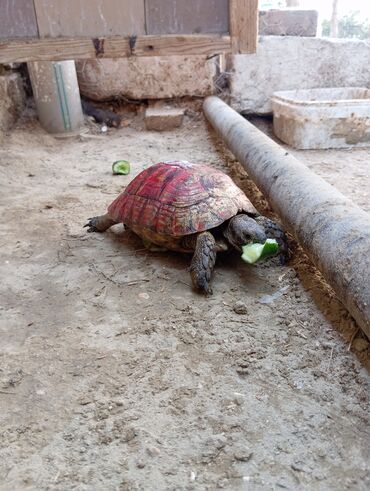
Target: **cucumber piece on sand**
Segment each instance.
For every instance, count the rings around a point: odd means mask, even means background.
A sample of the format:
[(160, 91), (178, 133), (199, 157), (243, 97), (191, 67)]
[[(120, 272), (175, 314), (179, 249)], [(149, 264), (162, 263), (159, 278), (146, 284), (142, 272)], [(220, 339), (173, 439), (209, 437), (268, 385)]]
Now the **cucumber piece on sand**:
[(126, 175), (130, 173), (130, 164), (128, 161), (122, 160), (117, 160), (119, 161), (115, 161), (112, 166), (112, 171), (114, 175), (120, 174), (121, 175)]

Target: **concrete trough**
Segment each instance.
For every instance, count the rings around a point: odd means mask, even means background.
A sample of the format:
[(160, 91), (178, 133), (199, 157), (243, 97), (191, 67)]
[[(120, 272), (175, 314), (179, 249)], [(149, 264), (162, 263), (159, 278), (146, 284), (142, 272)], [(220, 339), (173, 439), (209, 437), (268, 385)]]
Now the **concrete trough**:
[(326, 88), (284, 91), (275, 92), (272, 98), (273, 118), (273, 126), (275, 135), (284, 142), (295, 148), (302, 149), (326, 149), (333, 148), (370, 147), (370, 90), (365, 88), (353, 87), (345, 88)]

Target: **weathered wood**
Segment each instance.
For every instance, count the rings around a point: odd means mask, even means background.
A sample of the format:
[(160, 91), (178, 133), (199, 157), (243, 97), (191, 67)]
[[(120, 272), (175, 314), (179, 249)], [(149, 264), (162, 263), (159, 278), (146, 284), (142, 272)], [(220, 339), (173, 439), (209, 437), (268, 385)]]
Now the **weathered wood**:
[(258, 33), (258, 0), (229, 0), (230, 33), (233, 53), (255, 53), (257, 49)]
[(132, 53), (138, 56), (155, 56), (178, 55), (206, 55), (208, 56), (230, 51), (231, 49), (231, 42), (229, 36), (205, 35), (176, 35), (154, 36), (148, 36), (138, 37), (132, 49)]
[(39, 0), (34, 0), (40, 36), (57, 37), (61, 36), (66, 37), (77, 37), (82, 36), (97, 37), (104, 36), (145, 35), (145, 17), (144, 0), (65, 0), (61, 1)]
[(153, 35), (162, 34), (179, 34), (222, 33), (227, 34), (229, 31), (229, 23), (228, 0), (145, 0), (147, 34)]
[(38, 31), (33, 0), (0, 0), (0, 38), (6, 38), (13, 37), (11, 38), (25, 37), (38, 36)]
[(223, 102), (218, 97), (208, 97), (204, 103), (204, 111), (207, 118), (268, 200), (283, 221), (286, 227), (292, 232), (331, 285), (341, 300), (366, 334), (370, 338), (370, 216), (320, 177), (315, 174), (304, 165)]
[(168, 36), (117, 37), (87, 38), (55, 38), (11, 40), (0, 40), (0, 63), (35, 61), (45, 61), (49, 60), (58, 61), (72, 59), (113, 58), (136, 56), (197, 55), (204, 55), (208, 56), (231, 51), (231, 42), (229, 36), (186, 35), (170, 35)]

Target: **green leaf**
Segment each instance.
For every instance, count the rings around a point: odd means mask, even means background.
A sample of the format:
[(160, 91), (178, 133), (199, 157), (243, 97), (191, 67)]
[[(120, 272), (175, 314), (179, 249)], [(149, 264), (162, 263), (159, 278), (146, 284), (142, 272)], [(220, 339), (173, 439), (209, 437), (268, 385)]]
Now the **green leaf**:
[(279, 246), (275, 239), (267, 239), (264, 244), (259, 243), (255, 243), (242, 246), (243, 253), (241, 257), (246, 263), (252, 264), (264, 258), (274, 255), (278, 252)]
[(130, 164), (128, 161), (122, 160), (117, 160), (119, 161), (115, 161), (112, 166), (112, 171), (114, 175), (126, 175), (130, 173)]

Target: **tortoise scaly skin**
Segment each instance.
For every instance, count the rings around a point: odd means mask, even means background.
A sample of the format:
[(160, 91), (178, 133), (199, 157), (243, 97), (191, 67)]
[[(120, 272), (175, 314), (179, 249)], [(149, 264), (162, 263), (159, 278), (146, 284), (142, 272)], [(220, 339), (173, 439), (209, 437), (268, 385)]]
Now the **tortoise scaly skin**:
[(141, 172), (109, 206), (106, 214), (88, 219), (86, 226), (89, 232), (103, 232), (116, 223), (122, 223), (142, 238), (145, 246), (153, 245), (160, 248), (193, 254), (190, 270), (192, 281), (195, 288), (207, 294), (212, 294), (210, 284), (218, 252), (224, 251), (231, 247), (241, 250), (242, 245), (253, 242), (264, 242), (267, 237), (276, 239), (281, 247), (283, 257), (287, 252), (285, 233), (277, 223), (259, 215), (257, 211), (245, 195), (226, 174), (209, 166), (182, 161), (158, 163)]

